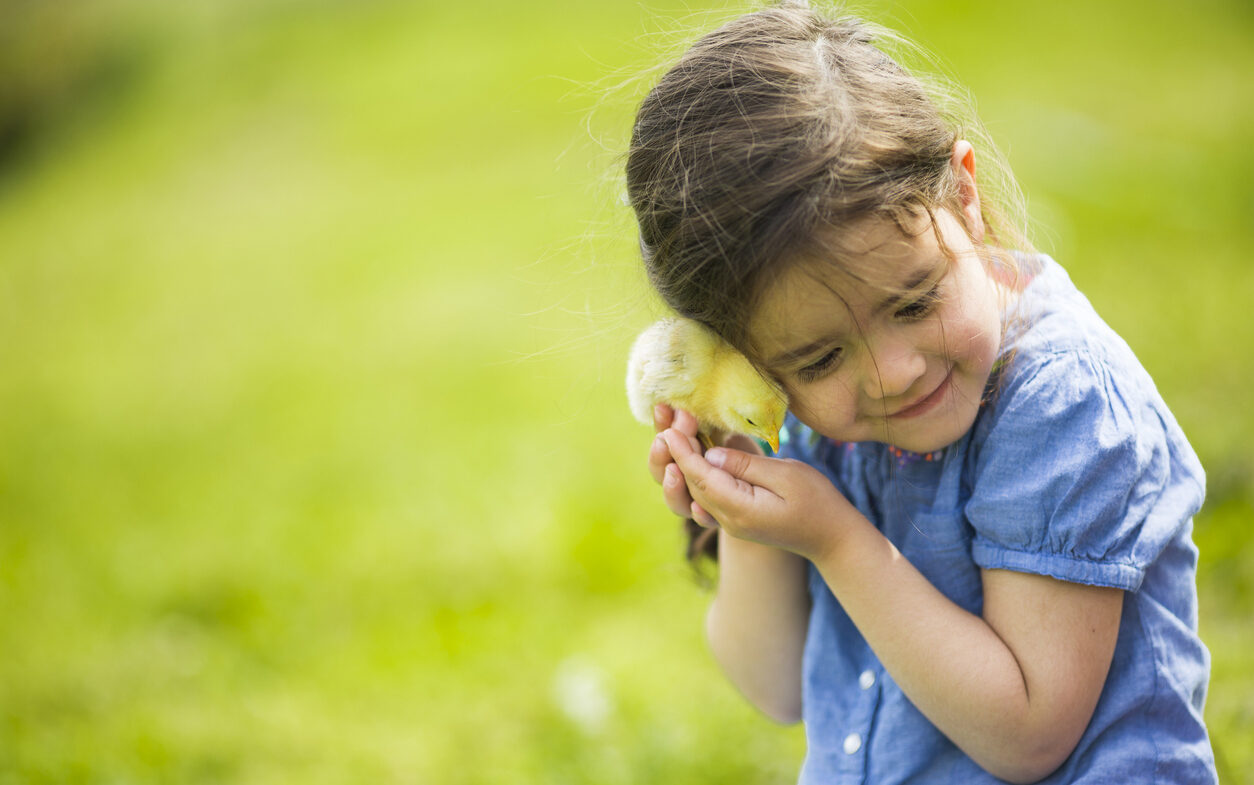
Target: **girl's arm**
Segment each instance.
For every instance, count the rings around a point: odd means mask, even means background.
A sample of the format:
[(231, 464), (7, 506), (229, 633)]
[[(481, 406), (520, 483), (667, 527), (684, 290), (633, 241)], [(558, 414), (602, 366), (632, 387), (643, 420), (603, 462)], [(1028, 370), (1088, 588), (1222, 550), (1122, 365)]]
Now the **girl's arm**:
[[(809, 604), (806, 561), (794, 553), (727, 536), (719, 531), (719, 577), (716, 595), (707, 615), (706, 627), (711, 649), (730, 680), (750, 702), (774, 720), (783, 723), (798, 722), (801, 716), (801, 663), (808, 622)], [(693, 502), (683, 476), (663, 442), (655, 442), (649, 456), (650, 473), (662, 486), (667, 506), (680, 517), (693, 516)], [(662, 405), (655, 409), (655, 427), (661, 431), (671, 426), (688, 437), (695, 437), (697, 424), (690, 414)], [(746, 451), (759, 452), (751, 439), (733, 436), (728, 443)], [(699, 510), (701, 521), (708, 524), (708, 516)]]
[(707, 634), (712, 651), (729, 679), (751, 703), (777, 722), (794, 723), (801, 719), (801, 700), (802, 656), (807, 630), (810, 604), (805, 560), (793, 553), (732, 537), (719, 532), (719, 581), (716, 597), (707, 615)]
[(1091, 719), (1112, 659), (1122, 608), (1122, 590), (1062, 582), (1044, 576), (1000, 570), (983, 570), (984, 609), (982, 618), (963, 610), (938, 591), (857, 511), (840, 523), (848, 529), (844, 541), (816, 563), (826, 582), (904, 693), (950, 739), (990, 773), (1011, 782), (1034, 782), (1050, 774), (1071, 754)]
[(974, 616), (945, 597), (816, 470), (798, 462), (768, 459), (730, 450), (713, 450), (704, 458), (679, 434), (670, 430), (665, 436), (706, 524), (716, 517), (726, 534), (769, 543), (810, 558), (883, 664), (911, 701), (951, 740), (991, 774), (1013, 782), (1033, 782), (1049, 774), (1071, 753), (1091, 718), (1112, 659), (1122, 607), (1120, 590), (1065, 583), (1041, 576), (994, 570), (984, 571), (984, 615)]

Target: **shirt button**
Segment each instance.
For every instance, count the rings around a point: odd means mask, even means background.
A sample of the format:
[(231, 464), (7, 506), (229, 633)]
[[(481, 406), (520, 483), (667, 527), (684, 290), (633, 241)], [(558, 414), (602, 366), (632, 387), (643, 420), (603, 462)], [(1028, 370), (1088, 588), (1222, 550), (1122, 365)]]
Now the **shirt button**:
[(859, 686), (862, 690), (869, 690), (875, 683), (875, 674), (870, 670), (864, 670), (860, 675), (858, 682)]
[(851, 755), (855, 754), (862, 747), (862, 737), (857, 733), (852, 733), (845, 737), (843, 744), (843, 749), (846, 754)]

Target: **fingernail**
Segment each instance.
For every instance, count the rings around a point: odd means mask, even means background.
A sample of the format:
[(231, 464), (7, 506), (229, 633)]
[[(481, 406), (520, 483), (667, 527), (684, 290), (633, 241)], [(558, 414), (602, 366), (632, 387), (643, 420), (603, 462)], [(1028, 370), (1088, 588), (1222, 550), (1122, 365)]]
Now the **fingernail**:
[(705, 453), (705, 460), (713, 466), (721, 468), (725, 464), (727, 456), (726, 451), (721, 448), (716, 447), (709, 450)]

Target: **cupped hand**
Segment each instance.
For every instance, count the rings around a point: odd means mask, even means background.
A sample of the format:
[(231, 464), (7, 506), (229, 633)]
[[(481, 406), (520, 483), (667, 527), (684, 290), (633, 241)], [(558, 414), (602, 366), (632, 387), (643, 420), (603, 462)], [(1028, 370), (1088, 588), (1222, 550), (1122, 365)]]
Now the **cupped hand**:
[[(726, 446), (713, 448), (703, 455), (696, 437), (674, 424), (659, 435), (666, 453), (675, 462), (663, 472), (677, 471), (683, 488), (668, 490), (665, 480), (663, 486), (669, 507), (705, 525), (719, 525), (730, 535), (791, 551), (813, 560), (836, 544), (840, 534), (842, 518), (857, 511), (820, 471), (799, 461), (766, 457)], [(689, 505), (683, 513), (676, 510), (685, 500)], [(653, 451), (661, 452), (655, 441)]]
[[(695, 504), (687, 486), (684, 474), (676, 463), (662, 434), (669, 429), (679, 432), (696, 445), (694, 449), (700, 453), (703, 449), (697, 440), (698, 422), (692, 414), (683, 410), (676, 410), (665, 404), (657, 404), (654, 408), (654, 426), (657, 434), (649, 450), (648, 465), (651, 477), (662, 486), (664, 501), (673, 514), (683, 518), (691, 518), (702, 526), (711, 527), (719, 525), (714, 517)], [(737, 434), (727, 435), (717, 433), (712, 435), (714, 442), (751, 453), (760, 454), (760, 449), (751, 438)]]
[(664, 404), (657, 404), (654, 408), (654, 425), (657, 435), (650, 447), (648, 459), (649, 472), (654, 481), (661, 485), (666, 506), (676, 515), (685, 518), (690, 517), (690, 511), (693, 501), (688, 492), (682, 473), (672, 457), (662, 433), (671, 428), (696, 442), (697, 422), (691, 414), (682, 410), (677, 411)]

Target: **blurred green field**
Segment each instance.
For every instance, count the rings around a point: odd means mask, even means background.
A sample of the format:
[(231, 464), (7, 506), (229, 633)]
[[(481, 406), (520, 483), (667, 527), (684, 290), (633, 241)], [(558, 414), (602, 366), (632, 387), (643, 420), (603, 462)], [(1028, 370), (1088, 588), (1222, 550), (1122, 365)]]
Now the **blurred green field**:
[[(140, 0), (94, 0), (91, 17), (63, 16), (2, 41), (56, 38), (53, 48), (3, 48), (4, 97), (56, 93), (46, 101), (0, 101), (29, 115), (0, 146), (0, 753), (0, 783), (791, 783), (803, 752), (802, 732), (763, 720), (724, 683), (702, 641), (705, 595), (681, 564), (679, 536), (642, 468), (647, 432), (629, 418), (620, 381), (629, 338), (659, 311), (644, 287), (616, 171), (643, 68), (653, 66), (694, 26), (707, 27), (730, 10), (675, 3), (517, 4), (326, 0), (165, 4)], [(983, 119), (1008, 153), (1040, 224), (1039, 245), (1055, 254), (1149, 368), (1208, 468), (1211, 492), (1195, 529), (1201, 552), (1202, 632), (1215, 661), (1207, 712), (1225, 783), (1254, 782), (1254, 423), (1244, 399), (1254, 378), (1254, 147), (1254, 14), (1244, 2), (1055, 3), (863, 3), (869, 14), (934, 49), (978, 98)]]

